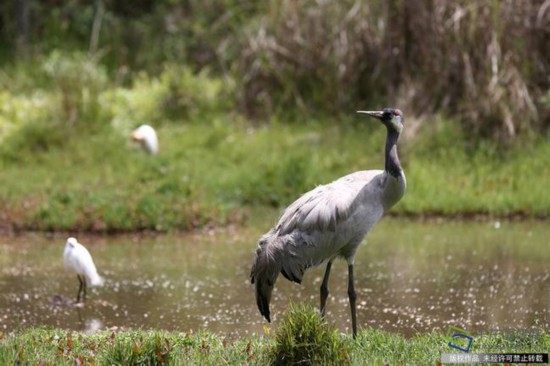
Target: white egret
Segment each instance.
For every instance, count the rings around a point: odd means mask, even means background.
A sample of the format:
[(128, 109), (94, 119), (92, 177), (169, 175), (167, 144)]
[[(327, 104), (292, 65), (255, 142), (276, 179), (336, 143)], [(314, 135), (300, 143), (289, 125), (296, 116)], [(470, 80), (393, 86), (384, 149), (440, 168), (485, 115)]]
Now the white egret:
[(65, 268), (75, 272), (79, 281), (79, 287), (76, 302), (79, 303), (81, 299), (85, 301), (87, 286), (102, 286), (104, 282), (103, 278), (99, 276), (95, 265), (91, 255), (87, 249), (83, 245), (78, 242), (76, 238), (70, 237), (67, 241), (64, 250), (64, 262)]
[(157, 135), (153, 127), (149, 125), (140, 125), (137, 129), (133, 131), (131, 135), (131, 139), (140, 143), (144, 150), (150, 154), (154, 155), (158, 153), (159, 148)]

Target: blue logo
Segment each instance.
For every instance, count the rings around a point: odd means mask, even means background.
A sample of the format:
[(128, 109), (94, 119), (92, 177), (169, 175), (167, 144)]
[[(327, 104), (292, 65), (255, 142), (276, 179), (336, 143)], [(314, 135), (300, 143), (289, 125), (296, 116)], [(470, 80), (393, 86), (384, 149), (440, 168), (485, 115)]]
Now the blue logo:
[(449, 326), (447, 331), (448, 345), (452, 348), (459, 350), (463, 352), (469, 352), (473, 341), (473, 338), (469, 332), (460, 328), (452, 326)]

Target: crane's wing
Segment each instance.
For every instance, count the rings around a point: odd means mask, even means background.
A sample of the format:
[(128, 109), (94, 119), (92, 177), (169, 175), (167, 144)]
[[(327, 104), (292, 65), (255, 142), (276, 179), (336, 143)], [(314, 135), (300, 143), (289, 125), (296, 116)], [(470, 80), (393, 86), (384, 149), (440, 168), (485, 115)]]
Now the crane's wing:
[(334, 231), (339, 222), (348, 218), (361, 203), (359, 199), (361, 194), (365, 193), (365, 189), (378, 189), (382, 184), (385, 177), (382, 170), (370, 170), (356, 172), (343, 177), (326, 185), (321, 185), (303, 195), (286, 209), (274, 230), (280, 235), (288, 234), (295, 230), (306, 232), (311, 232), (315, 230), (324, 231)]

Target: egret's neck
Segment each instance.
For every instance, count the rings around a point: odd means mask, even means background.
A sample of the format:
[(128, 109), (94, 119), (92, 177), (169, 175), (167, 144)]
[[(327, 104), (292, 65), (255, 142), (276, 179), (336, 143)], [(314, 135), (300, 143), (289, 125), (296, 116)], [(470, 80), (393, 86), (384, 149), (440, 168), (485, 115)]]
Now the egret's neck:
[(399, 161), (397, 150), (397, 142), (399, 137), (399, 133), (393, 129), (389, 128), (388, 129), (385, 148), (385, 171), (397, 178), (402, 174), (402, 168)]

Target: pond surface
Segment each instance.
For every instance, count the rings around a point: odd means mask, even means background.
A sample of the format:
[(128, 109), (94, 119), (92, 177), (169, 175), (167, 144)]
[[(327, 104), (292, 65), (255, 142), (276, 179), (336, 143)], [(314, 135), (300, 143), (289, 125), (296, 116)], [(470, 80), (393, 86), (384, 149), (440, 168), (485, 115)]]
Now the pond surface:
[[(257, 309), (248, 275), (258, 237), (274, 223), (274, 218), (264, 219), (261, 228), (229, 229), (198, 234), (142, 236), (78, 236), (79, 241), (87, 246), (93, 256), (100, 273), (106, 280), (105, 286), (89, 291), (86, 305), (80, 308), (65, 304), (76, 297), (78, 282), (75, 275), (64, 270), (62, 256), (66, 237), (35, 234), (0, 237), (0, 331), (5, 332), (32, 326), (51, 326), (84, 331), (111, 328), (133, 328), (196, 331), (203, 329), (234, 336), (263, 332), (263, 321)], [(550, 330), (550, 225), (546, 222), (427, 222), (385, 218), (373, 230), (358, 251), (355, 264), (356, 288), (358, 295), (358, 324), (399, 332), (406, 335), (438, 329), (445, 331), (450, 324), (472, 332), (509, 328)], [(272, 327), (277, 325), (290, 301), (305, 302), (318, 306), (319, 288), (324, 270), (323, 266), (307, 271), (301, 286), (280, 277), (275, 287), (272, 303)], [(327, 305), (327, 319), (343, 331), (349, 332), (350, 320), (347, 293), (347, 267), (345, 261), (335, 261), (329, 285), (330, 293)]]

